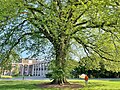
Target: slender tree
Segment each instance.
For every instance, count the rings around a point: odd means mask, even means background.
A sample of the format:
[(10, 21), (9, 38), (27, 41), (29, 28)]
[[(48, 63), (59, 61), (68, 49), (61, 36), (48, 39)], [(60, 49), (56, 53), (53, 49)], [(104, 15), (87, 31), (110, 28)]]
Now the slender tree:
[[(53, 49), (55, 57), (55, 64), (56, 68), (54, 72), (55, 74), (56, 72), (56, 77), (53, 78), (53, 82), (52, 83), (62, 84), (67, 83), (65, 70), (66, 64), (67, 55), (69, 52), (69, 48), (71, 45), (72, 40), (73, 40), (81, 45), (85, 52), (88, 58), (90, 54), (94, 54), (95, 53), (102, 58), (106, 60), (117, 62), (119, 62), (119, 60), (114, 58), (117, 57), (111, 55), (111, 51), (114, 51), (115, 53), (119, 53), (117, 49), (119, 41), (120, 33), (119, 29), (120, 27), (120, 4), (118, 0), (24, 0), (14, 1), (16, 0), (11, 0), (14, 6), (18, 1), (18, 7), (17, 5), (15, 9), (16, 11), (18, 16), (14, 16), (10, 15), (12, 18), (6, 23), (7, 25), (2, 28), (0, 32), (0, 34), (1, 44), (0, 44), (2, 52), (6, 55), (8, 56), (12, 49), (15, 48), (23, 49), (28, 50), (34, 50), (34, 48), (36, 52), (39, 52), (40, 44), (41, 44), (46, 41), (46, 42), (50, 42), (53, 47)], [(108, 37), (109, 39), (107, 42), (113, 46), (115, 47), (109, 52), (109, 48), (105, 48), (102, 44), (104, 41), (105, 43)], [(12, 12), (8, 8), (8, 10), (7, 11)], [(3, 0), (4, 3), (7, 0)], [(98, 42), (98, 39), (100, 43), (96, 43)], [(41, 39), (41, 38), (45, 38), (46, 39)], [(2, 7), (0, 8), (4, 8), (6, 7)], [(2, 12), (6, 12), (6, 11), (2, 11)], [(9, 13), (7, 13), (8, 15), (9, 17)], [(6, 52), (3, 51), (4, 49)], [(34, 47), (31, 46), (34, 45)], [(100, 47), (103, 46), (103, 48)]]

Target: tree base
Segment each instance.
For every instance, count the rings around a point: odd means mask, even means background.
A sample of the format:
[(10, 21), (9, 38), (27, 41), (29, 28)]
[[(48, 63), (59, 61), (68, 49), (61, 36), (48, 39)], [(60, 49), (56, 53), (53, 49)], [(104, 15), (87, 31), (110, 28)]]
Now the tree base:
[(67, 90), (69, 89), (70, 90), (77, 90), (84, 87), (84, 86), (78, 83), (79, 84), (75, 83), (67, 84), (62, 85), (56, 84), (46, 83), (42, 83), (37, 85), (35, 85), (41, 88), (39, 89), (43, 88), (47, 89), (45, 88), (59, 88), (60, 90), (64, 90), (65, 89), (66, 90), (67, 87)]
[(55, 79), (50, 83), (53, 84), (57, 84), (61, 85), (70, 84), (66, 79)]

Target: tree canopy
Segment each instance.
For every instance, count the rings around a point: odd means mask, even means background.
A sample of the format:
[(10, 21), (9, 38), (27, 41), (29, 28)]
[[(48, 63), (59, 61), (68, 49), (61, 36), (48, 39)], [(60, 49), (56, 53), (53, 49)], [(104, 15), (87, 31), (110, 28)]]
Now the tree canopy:
[[(80, 44), (87, 56), (90, 58), (90, 55), (96, 54), (100, 57), (104, 59), (109, 61), (120, 62), (120, 60), (116, 57), (120, 55), (119, 49), (120, 35), (119, 27), (120, 29), (120, 5), (119, 0), (18, 0), (20, 1), (12, 0), (8, 1), (4, 0), (0, 2), (5, 4), (0, 5), (0, 9), (1, 9), (3, 14), (0, 16), (3, 20), (2, 26), (0, 32), (0, 46), (1, 52), (8, 56), (12, 49), (27, 50), (38, 52), (42, 51), (41, 50), (41, 44), (46, 45), (49, 41), (52, 46), (51, 50), (55, 57), (56, 73), (58, 76), (57, 78), (53, 78), (53, 83), (64, 83), (66, 82), (66, 78), (65, 70), (67, 55), (71, 49), (70, 50), (71, 43), (73, 40), (79, 44)], [(4, 18), (4, 16), (11, 17), (6, 22), (3, 21), (7, 19)], [(60, 73), (62, 69), (62, 73), (58, 74)]]

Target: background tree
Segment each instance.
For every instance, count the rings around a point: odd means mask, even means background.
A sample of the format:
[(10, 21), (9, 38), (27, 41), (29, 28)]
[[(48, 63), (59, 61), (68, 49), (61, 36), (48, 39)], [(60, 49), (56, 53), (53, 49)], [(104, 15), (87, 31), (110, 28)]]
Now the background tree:
[[(56, 68), (54, 73), (58, 76), (53, 78), (53, 82), (52, 83), (62, 84), (67, 83), (66, 78), (65, 68), (66, 66), (67, 55), (69, 52), (71, 44), (71, 41), (74, 40), (80, 44), (88, 57), (93, 54), (97, 54), (100, 57), (108, 61), (113, 61), (117, 63), (119, 62), (119, 59), (115, 59), (119, 54), (117, 51), (118, 44), (120, 35), (119, 29), (120, 23), (120, 16), (119, 7), (120, 9), (119, 1), (103, 0), (24, 0), (26, 1), (21, 2), (19, 7), (19, 11), (17, 13), (17, 7), (15, 7), (18, 17), (15, 17), (9, 20), (9, 23), (0, 30), (1, 35), (0, 36), (1, 42), (0, 46), (3, 47), (0, 49), (5, 51), (1, 51), (8, 57), (12, 49), (16, 48), (17, 49), (21, 50), (21, 49), (33, 51), (40, 52), (40, 48), (42, 43), (47, 44), (43, 42), (50, 42), (50, 44), (53, 48), (52, 49), (55, 59), (55, 64)], [(110, 38), (108, 43), (115, 47), (111, 51), (118, 54), (116, 54), (116, 55), (110, 52), (109, 53), (109, 48), (105, 48), (102, 44), (105, 40), (109, 40), (106, 38)], [(15, 5), (15, 1), (13, 0), (12, 4)], [(6, 10), (10, 13), (10, 9)], [(97, 43), (99, 40), (101, 43)], [(32, 45), (34, 45), (34, 48), (32, 48)], [(46, 39), (41, 39), (41, 38), (45, 38)], [(103, 46), (103, 48), (100, 47)], [(0, 7), (3, 8), (5, 7)]]
[[(94, 78), (92, 77), (99, 78), (97, 77), (104, 78), (111, 78), (115, 77), (113, 78), (119, 77), (120, 67), (119, 65), (120, 63), (118, 63), (111, 61), (107, 61), (99, 57), (94, 55), (95, 56), (90, 56), (90, 58), (86, 57), (82, 57), (84, 58), (80, 59), (79, 64), (79, 66), (75, 68), (75, 71), (74, 76), (78, 78), (79, 75), (84, 73), (88, 75), (89, 77)], [(92, 57), (92, 61), (91, 59)]]
[(19, 75), (19, 68), (21, 68), (17, 65), (15, 65), (13, 72), (12, 70), (12, 75), (17, 76)]
[(10, 72), (7, 74), (11, 75), (12, 71), (11, 73), (12, 67), (12, 63), (13, 63), (17, 62), (20, 58), (18, 54), (13, 50), (12, 50), (8, 58), (5, 58), (5, 60), (2, 60), (2, 59), (4, 55), (1, 54), (0, 59), (1, 57), (1, 64), (0, 62), (1, 72), (0, 73), (4, 75), (5, 71)]

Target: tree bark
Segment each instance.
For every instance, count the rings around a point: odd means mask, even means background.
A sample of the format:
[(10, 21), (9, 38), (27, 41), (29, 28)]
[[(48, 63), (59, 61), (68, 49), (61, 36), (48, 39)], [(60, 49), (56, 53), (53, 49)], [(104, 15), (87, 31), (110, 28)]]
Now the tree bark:
[(59, 77), (54, 78), (52, 82), (50, 83), (55, 84), (61, 84), (59, 85), (64, 84), (68, 84), (67, 80), (66, 79), (65, 67), (66, 65), (66, 55), (67, 55), (69, 40), (68, 42), (69, 39), (68, 38), (66, 39), (65, 37), (61, 37), (58, 43), (57, 42), (55, 46), (54, 46), (56, 53), (56, 58), (55, 63), (56, 69), (56, 73), (55, 74)]

